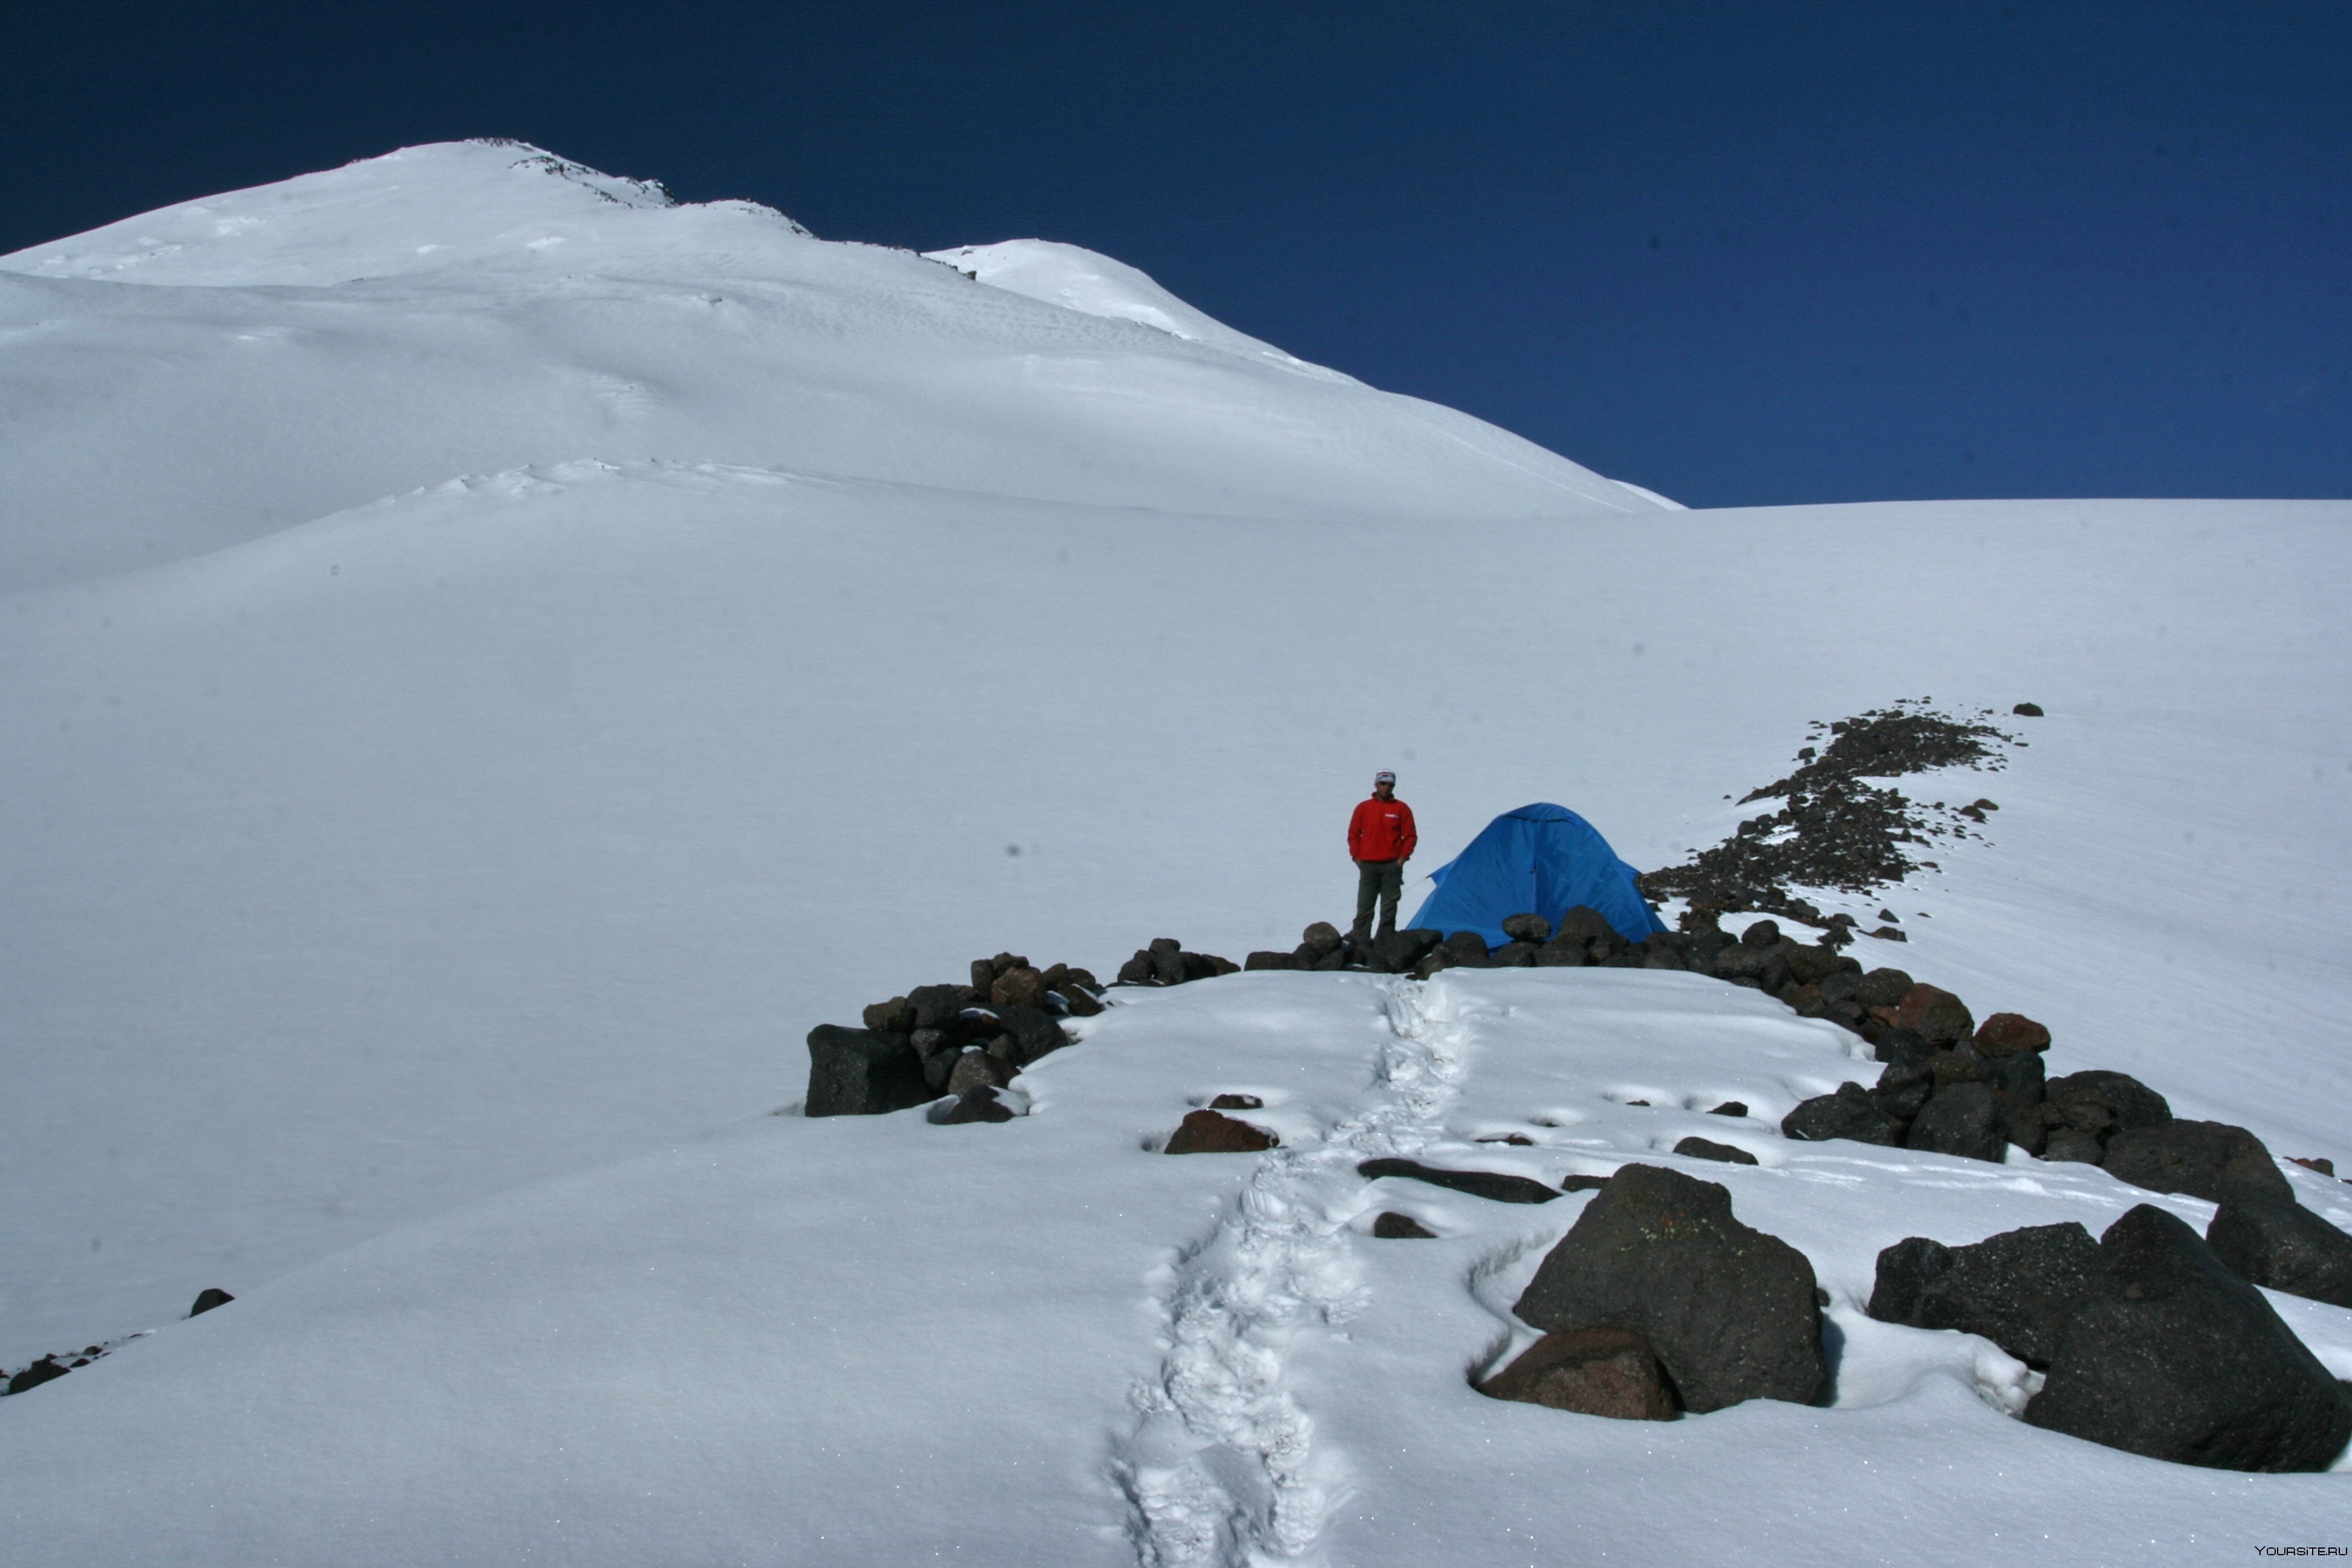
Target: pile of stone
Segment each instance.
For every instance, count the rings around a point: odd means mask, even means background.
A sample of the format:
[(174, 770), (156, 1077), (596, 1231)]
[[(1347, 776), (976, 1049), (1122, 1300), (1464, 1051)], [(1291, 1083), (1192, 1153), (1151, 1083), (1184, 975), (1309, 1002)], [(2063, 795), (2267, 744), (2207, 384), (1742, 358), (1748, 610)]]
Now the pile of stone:
[[(2352, 1438), (2352, 1399), (2284, 1322), (2223, 1245), (2236, 1243), (2227, 1202), (2203, 1240), (2178, 1216), (2147, 1204), (2128, 1211), (2095, 1243), (2079, 1223), (2026, 1227), (1958, 1247), (1911, 1237), (1880, 1253), (1868, 1313), (1879, 1321), (1979, 1334), (2047, 1376), (2022, 1413), (2029, 1424), (2157, 1458), (2211, 1468), (2265, 1472), (2325, 1470)], [(2326, 1226), (2339, 1268), (2352, 1240)]]
[(936, 1120), (946, 1122), (1009, 1121), (1019, 1112), (1016, 1098), (1003, 1092), (1019, 1071), (1069, 1041), (1062, 1020), (1100, 1013), (1102, 986), (1090, 972), (1059, 963), (1040, 971), (1024, 956), (1005, 952), (971, 963), (970, 984), (925, 985), (865, 1008), (861, 1029), (821, 1024), (807, 1036), (812, 1066), (804, 1113), (810, 1117), (884, 1113), (954, 1097)]
[(1118, 973), (1116, 984), (1133, 986), (1167, 986), (1237, 973), (1241, 967), (1220, 956), (1186, 952), (1175, 938), (1158, 938), (1146, 948), (1138, 950)]

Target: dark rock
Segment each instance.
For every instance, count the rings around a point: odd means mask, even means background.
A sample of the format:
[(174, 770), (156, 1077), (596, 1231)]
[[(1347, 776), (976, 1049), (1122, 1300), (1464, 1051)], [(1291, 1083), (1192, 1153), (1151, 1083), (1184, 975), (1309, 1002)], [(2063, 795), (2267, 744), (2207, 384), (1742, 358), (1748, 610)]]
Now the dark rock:
[(1760, 988), (1775, 991), (1788, 977), (1787, 963), (1775, 949), (1738, 943), (1726, 946), (1717, 951), (1709, 965), (1709, 973), (1721, 979), (1754, 981)]
[(1906, 1122), (1916, 1117), (1934, 1090), (1934, 1079), (1929, 1065), (1922, 1061), (1890, 1063), (1882, 1071), (1870, 1094), (1873, 1102), (1892, 1118)]
[(2034, 717), (2043, 716), (2043, 710), (2039, 705), (2030, 702), (2020, 702), (2013, 707), (2012, 713), (2017, 716)]
[(1265, 1101), (1259, 1097), (1248, 1094), (1228, 1092), (1216, 1095), (1209, 1103), (1209, 1109), (1221, 1110), (1262, 1109)]
[(1385, 963), (1390, 973), (1411, 973), (1418, 963), (1443, 942), (1443, 932), (1426, 928), (1407, 928), (1378, 938), (1373, 944), (1376, 952)]
[(1853, 973), (1856, 984), (1860, 979), (1860, 967), (1857, 962), (1840, 953), (1833, 948), (1819, 944), (1791, 944), (1783, 953), (1792, 978), (1801, 984), (1819, 985), (1839, 972)]
[(1571, 1174), (1563, 1178), (1560, 1184), (1561, 1191), (1571, 1194), (1585, 1191), (1596, 1191), (1607, 1186), (1611, 1177), (1603, 1175)]
[(1899, 1146), (1903, 1133), (1902, 1124), (1856, 1083), (1843, 1083), (1835, 1092), (1800, 1102), (1782, 1121), (1781, 1132), (1788, 1138), (1810, 1141), (1846, 1140), (1885, 1146)]
[(871, 1031), (896, 1033), (909, 1033), (918, 1026), (915, 1008), (906, 996), (898, 996), (882, 1003), (868, 1005), (862, 1011), (863, 1026)]
[(1301, 945), (1314, 955), (1319, 957), (1340, 948), (1344, 940), (1337, 927), (1327, 921), (1316, 921), (1304, 928)]
[(1370, 1179), (1402, 1176), (1494, 1201), (1520, 1204), (1542, 1204), (1557, 1199), (1560, 1192), (1531, 1178), (1503, 1173), (1455, 1170), (1429, 1166), (1409, 1159), (1384, 1157), (1361, 1162), (1357, 1168), (1360, 1174)]
[(1013, 1037), (1017, 1047), (1012, 1057), (1024, 1068), (1070, 1042), (1056, 1016), (1041, 1007), (1003, 1005), (990, 1007), (1003, 1033)]
[(912, 1029), (939, 1029), (956, 1016), (967, 1004), (966, 988), (946, 984), (919, 986), (908, 993), (907, 999), (913, 1011)]
[[(1864, 981), (1858, 963), (1850, 968), (1832, 971), (1817, 982), (1823, 1002), (1833, 1005), (1853, 1000)], [(1797, 960), (1791, 955), (1791, 974), (1797, 973)]]
[(2068, 1130), (2049, 1131), (2045, 1143), (2038, 1157), (2052, 1163), (2079, 1163), (2095, 1165), (2100, 1163), (2104, 1151), (2097, 1138), (2092, 1134)]
[(2175, 1120), (2157, 1126), (2122, 1130), (2108, 1139), (2102, 1165), (2118, 1179), (2157, 1193), (2185, 1193), (2217, 1203), (2233, 1194), (2293, 1203), (2293, 1190), (2262, 1142), (2244, 1128), (2216, 1122)]
[(1502, 923), (1502, 929), (1507, 937), (1538, 946), (1549, 940), (1552, 934), (1551, 923), (1542, 916), (1532, 913), (1521, 913), (1507, 917)]
[(1757, 1158), (1746, 1150), (1692, 1135), (1685, 1137), (1674, 1146), (1673, 1152), (1679, 1156), (1727, 1163), (1754, 1165), (1759, 1163)]
[(1982, 1083), (1957, 1083), (1933, 1095), (1912, 1122), (1906, 1138), (1906, 1147), (1995, 1163), (2001, 1163), (2008, 1141), (1993, 1092)]
[(234, 1297), (226, 1290), (215, 1287), (203, 1289), (194, 1300), (188, 1314), (191, 1319), (234, 1300)]
[(2332, 1160), (2325, 1157), (2288, 1157), (2291, 1163), (2328, 1177), (2335, 1177), (2336, 1172)]
[(1465, 930), (1453, 932), (1444, 938), (1442, 945), (1454, 956), (1457, 963), (1484, 965), (1489, 956), (1489, 950), (1484, 938), (1476, 931)]
[(2328, 1468), (2352, 1436), (2352, 1401), (2252, 1285), (2231, 1274), (2213, 1250), (2177, 1216), (2151, 1205), (2138, 1205), (2116, 1221), (2103, 1237), (2085, 1293), (2060, 1332), (2045, 1387), (2026, 1408), (2028, 1424), (2149, 1457), (2190, 1465), (2256, 1472), (2316, 1471)]
[(2038, 1157), (2042, 1155), (2046, 1147), (2048, 1130), (2039, 1104), (2021, 1096), (1995, 1089), (1995, 1100), (2003, 1134), (2007, 1142)]
[(987, 997), (991, 1004), (999, 1006), (1045, 1007), (1047, 988), (1042, 972), (1026, 965), (1017, 965), (997, 974)]
[(1490, 956), (1490, 966), (1495, 967), (1534, 967), (1539, 944), (1524, 940), (1515, 940), (1494, 951)]
[(2253, 1284), (2341, 1307), (2352, 1308), (2352, 1237), (2297, 1203), (2232, 1193), (2223, 1198), (2206, 1233), (2207, 1241), (2228, 1268)]
[(1425, 980), (1444, 969), (1454, 966), (1455, 962), (1454, 955), (1446, 949), (1440, 947), (1417, 961), (1412, 972), (1415, 978)]
[(1018, 1070), (1009, 1062), (979, 1049), (964, 1051), (955, 1058), (943, 1087), (943, 1093), (960, 1098), (981, 1087), (1003, 1087), (1009, 1085)]
[(1535, 964), (1539, 967), (1584, 967), (1590, 961), (1590, 939), (1580, 936), (1562, 935), (1554, 938), (1539, 948), (1535, 957)]
[(1851, 998), (1866, 1008), (1896, 1005), (1915, 983), (1907, 973), (1897, 969), (1882, 967), (1865, 973)]
[(1555, 938), (1580, 937), (1589, 942), (1593, 939), (1615, 939), (1616, 932), (1604, 915), (1589, 906), (1579, 905), (1570, 908), (1563, 915), (1554, 933)]
[(1277, 1147), (1279, 1139), (1273, 1133), (1209, 1109), (1192, 1110), (1166, 1143), (1164, 1152), (1171, 1154), (1257, 1152)]
[(1766, 918), (1751, 923), (1741, 934), (1738, 940), (1741, 945), (1752, 948), (1776, 948), (1782, 940), (1780, 930), (1776, 921)]
[(2098, 1254), (2098, 1244), (2078, 1222), (2010, 1230), (1969, 1246), (1952, 1247), (1925, 1237), (1909, 1237), (1878, 1254), (1875, 1285), (1866, 1311), (1878, 1321), (1935, 1330), (1956, 1330), (1990, 1339), (2010, 1354), (2036, 1367), (2049, 1366), (2066, 1317), (2085, 1289)]
[(812, 1067), (804, 1111), (808, 1117), (885, 1113), (921, 1104), (933, 1096), (923, 1076), (922, 1063), (908, 1037), (821, 1024), (806, 1037)]
[(1647, 970), (1668, 971), (1682, 971), (1687, 967), (1684, 956), (1674, 948), (1654, 941), (1641, 945), (1636, 949), (1641, 954), (1641, 967)]
[(1932, 985), (1918, 984), (1911, 987), (1895, 1005), (1894, 1015), (1888, 1021), (1895, 1027), (1910, 1030), (1935, 1046), (1947, 1047), (1968, 1038), (1974, 1031), (1974, 1021), (1966, 1006), (1957, 995)]
[(2062, 1110), (2067, 1128), (2102, 1138), (2117, 1130), (2128, 1131), (2161, 1125), (2172, 1120), (2169, 1105), (2161, 1095), (2123, 1073), (2093, 1068), (2047, 1080), (2044, 1099)]
[(1244, 968), (1248, 972), (1276, 970), (1292, 970), (1297, 966), (1292, 953), (1260, 950), (1250, 952), (1244, 960)]
[(1385, 1211), (1374, 1219), (1371, 1233), (1376, 1238), (1397, 1239), (1434, 1238), (1437, 1235), (1409, 1215), (1394, 1211)]
[(1679, 1413), (1657, 1357), (1643, 1336), (1622, 1329), (1598, 1327), (1564, 1333), (1549, 1333), (1540, 1338), (1507, 1367), (1475, 1386), (1488, 1397), (1529, 1403), (1565, 1411), (1619, 1419), (1674, 1420)]
[(1328, 950), (1317, 951), (1303, 943), (1293, 954), (1295, 968), (1317, 972), (1335, 972), (1345, 968), (1348, 957), (1348, 949), (1344, 942)]
[(2043, 1057), (2032, 1051), (1989, 1058), (1979, 1057), (1980, 1078), (2000, 1094), (2015, 1098), (2028, 1105), (2038, 1107), (2047, 1094)]
[(1985, 1082), (1988, 1077), (1985, 1061), (1969, 1051), (1956, 1049), (1937, 1051), (1927, 1063), (1937, 1092), (1954, 1084), (1967, 1082)]
[(1708, 1114), (1745, 1118), (1749, 1114), (1748, 1107), (1743, 1102), (1733, 1100), (1727, 1100), (1709, 1110)]
[(1518, 1147), (1532, 1147), (1535, 1140), (1522, 1133), (1511, 1132), (1499, 1135), (1479, 1137), (1475, 1141), (1481, 1143), (1496, 1143)]
[(1816, 1279), (1808, 1259), (1794, 1248), (1735, 1219), (1727, 1189), (1663, 1167), (1635, 1163), (1622, 1166), (1587, 1205), (1568, 1235), (1553, 1247), (1514, 1309), (1522, 1321), (1553, 1333), (1608, 1326), (1640, 1332), (1654, 1350), (1686, 1409), (1702, 1414), (1759, 1396), (1810, 1404), (1826, 1383)]
[(1859, 1027), (1863, 1037), (1872, 1045), (1876, 1060), (1892, 1064), (1927, 1068), (1938, 1053), (1917, 1035), (1871, 1018)]
[(1190, 977), (1185, 955), (1173, 939), (1155, 939), (1149, 952), (1154, 978), (1160, 985), (1175, 985), (1184, 984)]
[(1158, 984), (1156, 964), (1152, 954), (1139, 951), (1123, 964), (1118, 973), (1118, 983), (1122, 984), (1139, 985)]
[(1083, 1018), (1098, 1015), (1104, 1010), (1102, 1002), (1081, 984), (1070, 981), (1054, 989), (1053, 994), (1061, 998), (1070, 1016)]
[(1874, 939), (1900, 942), (1907, 942), (1907, 934), (1900, 929), (1890, 926), (1881, 926), (1865, 933)]
[(2023, 1016), (2012, 1013), (1998, 1013), (1986, 1019), (1977, 1029), (1974, 1042), (1978, 1054), (1990, 1058), (2046, 1051), (2051, 1046), (2051, 1035), (2045, 1026)]
[(1002, 1123), (1014, 1119), (1016, 1112), (1000, 1098), (994, 1086), (981, 1085), (961, 1095), (952, 1105), (934, 1119), (939, 1125), (957, 1125), (975, 1123)]
[(6, 1386), (6, 1393), (13, 1395), (66, 1375), (69, 1369), (51, 1357), (46, 1356), (36, 1361), (9, 1378)]

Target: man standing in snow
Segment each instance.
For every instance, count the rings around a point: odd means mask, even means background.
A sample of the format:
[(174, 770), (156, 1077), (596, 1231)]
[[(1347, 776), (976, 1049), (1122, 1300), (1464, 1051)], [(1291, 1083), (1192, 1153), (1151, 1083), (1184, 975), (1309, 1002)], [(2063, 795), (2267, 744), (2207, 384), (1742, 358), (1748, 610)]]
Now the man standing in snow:
[(1383, 770), (1376, 774), (1372, 796), (1356, 806), (1348, 831), (1349, 852), (1359, 869), (1358, 905), (1350, 935), (1360, 940), (1369, 937), (1376, 900), (1381, 905), (1380, 937), (1394, 931), (1402, 884), (1402, 867), (1418, 844), (1414, 820), (1410, 806), (1394, 796), (1395, 774)]

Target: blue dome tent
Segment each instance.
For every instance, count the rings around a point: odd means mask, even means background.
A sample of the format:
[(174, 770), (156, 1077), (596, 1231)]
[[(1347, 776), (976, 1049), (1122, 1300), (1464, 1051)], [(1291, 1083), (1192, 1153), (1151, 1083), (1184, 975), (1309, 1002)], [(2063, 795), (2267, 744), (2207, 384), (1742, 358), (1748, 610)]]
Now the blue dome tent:
[(1601, 913), (1620, 934), (1635, 942), (1665, 929), (1637, 890), (1635, 868), (1618, 858), (1602, 836), (1581, 817), (1555, 804), (1535, 803), (1496, 817), (1454, 860), (1429, 874), (1435, 889), (1409, 923), (1451, 933), (1475, 930), (1493, 947), (1507, 941), (1500, 923), (1511, 914), (1533, 911), (1557, 925), (1569, 909), (1583, 904)]

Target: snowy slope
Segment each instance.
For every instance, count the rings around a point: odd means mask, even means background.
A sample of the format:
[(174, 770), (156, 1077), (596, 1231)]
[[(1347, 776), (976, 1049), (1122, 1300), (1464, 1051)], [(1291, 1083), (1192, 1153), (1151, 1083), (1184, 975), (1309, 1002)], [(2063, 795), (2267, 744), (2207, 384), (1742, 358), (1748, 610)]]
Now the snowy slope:
[[(1902, 696), (2006, 707), (2032, 699), (2007, 772), (1949, 781), (1992, 796), (1988, 837), (1889, 899), (1912, 942), (1867, 955), (2052, 1025), (2054, 1068), (2121, 1068), (2188, 1114), (2241, 1121), (2283, 1153), (2352, 1158), (2342, 983), (2352, 505), (2257, 502), (1973, 502), (1743, 512), (1599, 510), (1608, 482), (1452, 416), (1197, 331), (1138, 274), (1016, 247), (1024, 266), (979, 284), (919, 258), (809, 239), (773, 214), (677, 208), (525, 153), (427, 148), (488, 194), (401, 205), (382, 161), (221, 203), (314, 226), (247, 263), (155, 216), (9, 259), (52, 324), (0, 341), (8, 396), (62, 388), (55, 413), (1, 426), (13, 509), (0, 597), (0, 1363), (149, 1327), (161, 1331), (0, 1409), (0, 1522), (26, 1562), (1553, 1562), (1600, 1556), (2202, 1561), (2214, 1540), (2322, 1539), (2347, 1513), (2343, 1473), (2308, 1479), (2189, 1473), (2034, 1432), (1994, 1409), (2015, 1370), (1988, 1346), (1869, 1324), (1856, 1310), (1882, 1245), (2077, 1216), (2094, 1226), (2141, 1195), (2081, 1169), (1784, 1144), (1769, 1131), (1801, 1095), (1869, 1071), (1848, 1040), (1751, 994), (1683, 976), (1616, 973), (1450, 974), (1425, 989), (1340, 976), (1249, 975), (1135, 999), (1028, 1076), (1036, 1113), (1007, 1128), (769, 1113), (802, 1091), (802, 1035), (1006, 947), (1108, 970), (1164, 933), (1234, 957), (1345, 910), (1344, 813), (1372, 767), (1395, 766), (1441, 863), (1497, 810), (1552, 798), (1590, 816), (1639, 865), (1716, 839), (1803, 728)], [(1802, 1248), (1834, 1295), (1846, 1351), (1835, 1407), (1754, 1407), (1638, 1429), (1499, 1405), (1464, 1374), (1507, 1343), (1499, 1311), (1582, 1200), (1504, 1211), (1433, 1192), (1366, 1187), (1351, 1167), (1391, 1148), (1550, 1177), (1733, 1136), (1758, 1170), (1693, 1167)], [(1149, 1151), (1191, 1103), (1225, 1089), (1264, 1095), (1286, 1147), (1266, 1157), (1170, 1159)], [(770, 304), (720, 353), (719, 334), (662, 334), (656, 309), (701, 287), (738, 243)], [(667, 358), (669, 412), (597, 424), (558, 395), (594, 356)], [(814, 436), (835, 461), (750, 453), (728, 411), (839, 403), (862, 375), (866, 419)], [(572, 220), (633, 276), (577, 276), (499, 237)], [(2276, 1298), (2309, 1342), (2352, 1375), (2352, 1313)], [(237, 330), (320, 331), (281, 358), (219, 377)], [(1359, 1227), (1384, 1206), (1412, 1207), (1444, 1239), (1372, 1243)], [(386, 279), (394, 235), (464, 258)], [(479, 426), (510, 458), (419, 472)], [(1227, 413), (1184, 425), (1186, 377), (1226, 389)], [(205, 1285), (234, 1289), (232, 1309), (175, 1323)], [(1016, 367), (1097, 363), (1090, 392)], [(2329, 1186), (2295, 1175), (2307, 1203), (2352, 1220)]]
[(56, 582), (184, 557), (457, 475), (590, 458), (727, 462), (1115, 506), (1284, 517), (1654, 515), (1655, 501), (1454, 410), (1378, 392), (1265, 349), (1173, 301), (1191, 335), (1030, 299), (901, 250), (816, 241), (779, 213), (738, 201), (691, 206), (517, 145), (467, 142), (418, 148), (294, 181), (193, 203), (0, 258), (0, 583)]

